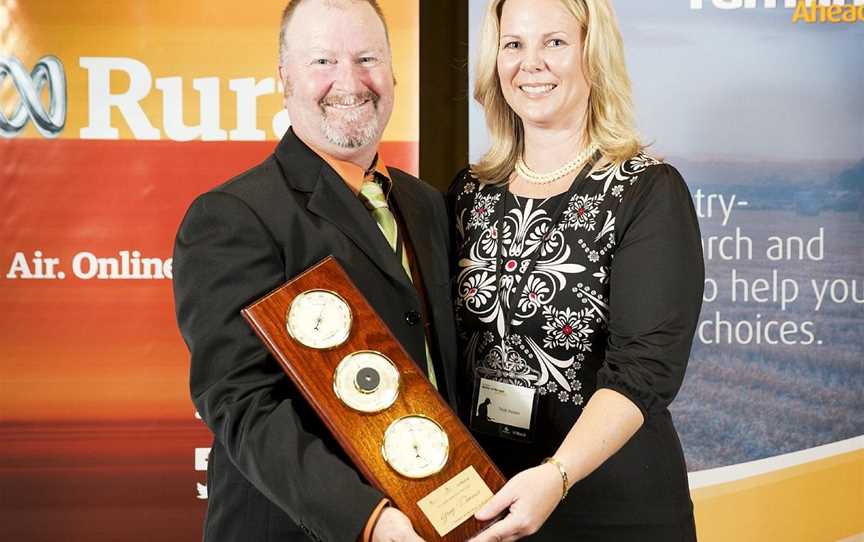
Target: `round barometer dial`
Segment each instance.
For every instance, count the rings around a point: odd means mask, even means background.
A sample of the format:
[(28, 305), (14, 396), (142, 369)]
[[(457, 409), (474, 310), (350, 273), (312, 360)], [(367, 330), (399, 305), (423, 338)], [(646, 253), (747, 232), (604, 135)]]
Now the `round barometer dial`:
[(436, 421), (421, 415), (410, 415), (395, 420), (385, 432), (382, 448), (382, 453), (385, 460), (394, 470), (405, 477), (418, 479), (427, 477), (439, 472), (446, 466), (449, 455), (449, 439), (443, 428)]
[(387, 409), (393, 404), (398, 396), (400, 379), (398, 370), (391, 360), (379, 352), (369, 351), (359, 351), (350, 354), (344, 358), (335, 369), (333, 381), (334, 391), (339, 399), (349, 407), (361, 412), (372, 413)]
[(336, 293), (327, 290), (313, 289), (301, 293), (293, 300), (288, 310), (286, 318), (286, 327), (290, 336), (307, 347), (318, 349), (331, 349), (343, 344), (348, 338), (352, 325), (352, 312), (346, 301)]

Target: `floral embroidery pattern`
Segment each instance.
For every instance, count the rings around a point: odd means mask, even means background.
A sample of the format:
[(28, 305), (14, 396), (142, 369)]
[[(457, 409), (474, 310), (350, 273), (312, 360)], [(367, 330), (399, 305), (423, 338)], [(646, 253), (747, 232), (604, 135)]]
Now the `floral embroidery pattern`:
[(548, 348), (559, 346), (566, 349), (577, 348), (581, 350), (590, 350), (591, 346), (588, 339), (593, 330), (589, 325), (591, 320), (586, 311), (573, 311), (568, 307), (558, 310), (548, 305), (543, 307), (543, 315), (546, 319), (546, 323), (541, 327), (547, 333), (543, 345)]
[(484, 272), (482, 274), (470, 276), (464, 283), (460, 285), (460, 294), (465, 303), (470, 306), (480, 307), (489, 301), (494, 294), (495, 288), (495, 276)]
[[(596, 371), (603, 361), (609, 316), (609, 283), (615, 247), (615, 216), (621, 203), (646, 167), (660, 163), (645, 154), (622, 163), (609, 165), (592, 173), (584, 189), (564, 202), (553, 197), (546, 200), (514, 197), (504, 187), (479, 184), (469, 176), (455, 191), (458, 257), (457, 293), (455, 307), (460, 333), (460, 346), (471, 368), (484, 376), (536, 389), (544, 400), (579, 407), (585, 402), (583, 384), (587, 371)], [(552, 224), (552, 215), (560, 204), (564, 209), (556, 224)]]
[(499, 194), (484, 194), (478, 193), (473, 209), (471, 211), (471, 216), (467, 226), (470, 228), (488, 228), (490, 219), (494, 212), (495, 206), (502, 196)]
[[(568, 204), (568, 208), (564, 211), (562, 219), (562, 225), (567, 228), (576, 229), (585, 229), (592, 232), (596, 226), (596, 219), (599, 212), (598, 205), (598, 197), (585, 196), (577, 194)], [(602, 195), (599, 199), (602, 201)]]
[(538, 277), (534, 276), (530, 276), (527, 280), (524, 290), (519, 301), (519, 310), (527, 316), (533, 315), (532, 309), (535, 310), (549, 302), (553, 289), (549, 284)]

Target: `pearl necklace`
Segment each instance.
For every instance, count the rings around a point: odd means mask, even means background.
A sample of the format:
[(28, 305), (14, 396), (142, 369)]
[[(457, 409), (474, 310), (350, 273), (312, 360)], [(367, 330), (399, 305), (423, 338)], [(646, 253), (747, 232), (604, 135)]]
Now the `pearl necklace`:
[(597, 143), (592, 143), (580, 152), (576, 157), (559, 168), (549, 173), (543, 174), (536, 173), (527, 166), (521, 156), (517, 160), (515, 166), (515, 170), (517, 174), (531, 184), (548, 184), (556, 181), (574, 171), (594, 154), (598, 148)]

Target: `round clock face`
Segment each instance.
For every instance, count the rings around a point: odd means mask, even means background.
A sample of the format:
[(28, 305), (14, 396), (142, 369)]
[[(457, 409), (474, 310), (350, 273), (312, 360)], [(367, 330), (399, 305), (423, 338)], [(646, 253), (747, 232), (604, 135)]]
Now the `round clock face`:
[(286, 321), (287, 330), (291, 337), (308, 347), (318, 349), (329, 349), (340, 345), (346, 341), (350, 333), (352, 324), (352, 315), (351, 310), (346, 301), (336, 293), (325, 290), (314, 289), (306, 291), (298, 295), (292, 302), (287, 314)]
[(379, 412), (388, 408), (395, 402), (399, 392), (399, 372), (391, 360), (382, 354), (372, 351), (358, 351), (346, 356), (337, 367), (334, 373), (334, 391), (339, 399), (350, 408), (367, 413)]
[(449, 440), (447, 434), (439, 424), (433, 420), (424, 416), (416, 415), (409, 415), (396, 420), (386, 430), (382, 447), (382, 454), (389, 465), (400, 474), (409, 478), (424, 478), (440, 472), (447, 463), (449, 452)]

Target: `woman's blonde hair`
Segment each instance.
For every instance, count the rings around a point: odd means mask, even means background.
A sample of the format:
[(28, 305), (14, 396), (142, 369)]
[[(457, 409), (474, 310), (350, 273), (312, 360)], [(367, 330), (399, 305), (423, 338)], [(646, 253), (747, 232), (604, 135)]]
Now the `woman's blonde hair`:
[[(584, 40), (583, 64), (590, 90), (587, 115), (587, 143), (596, 142), (602, 154), (601, 162), (621, 162), (637, 154), (642, 148), (633, 120), (630, 79), (627, 74), (623, 45), (615, 15), (608, 0), (560, 0), (582, 27)], [(524, 149), (524, 128), (521, 120), (507, 103), (502, 92), (497, 67), (497, 59), (500, 37), (500, 20), (505, 0), (490, 0), (481, 29), (479, 51), (476, 69), (474, 98), (484, 108), (491, 141), (491, 148), (471, 170), (480, 181), (486, 183), (502, 183), (507, 181)]]

